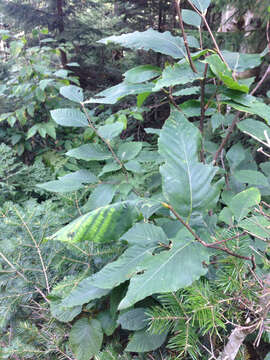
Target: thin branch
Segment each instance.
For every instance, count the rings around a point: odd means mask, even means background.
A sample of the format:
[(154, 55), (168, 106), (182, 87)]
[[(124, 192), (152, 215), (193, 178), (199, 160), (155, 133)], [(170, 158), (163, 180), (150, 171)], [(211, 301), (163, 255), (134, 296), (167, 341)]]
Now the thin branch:
[[(224, 62), (228, 69), (230, 69), (225, 59), (222, 54), (220, 49), (218, 45), (211, 29), (208, 23), (204, 14), (200, 12), (190, 0), (187, 0), (190, 5), (194, 10), (196, 13), (200, 15), (203, 20), (204, 23), (207, 29), (215, 47), (215, 49), (222, 61)], [(232, 74), (232, 75), (235, 81), (236, 80), (234, 76), (234, 74)]]
[[(200, 82), (201, 88), (201, 110), (200, 123), (199, 128), (202, 136), (203, 136), (204, 130), (205, 112), (205, 88), (207, 72), (208, 68), (208, 64), (205, 64), (205, 66), (203, 78)], [(202, 147), (200, 152), (201, 162), (205, 163), (204, 156), (204, 150), (203, 141), (202, 143)]]
[[(235, 253), (229, 249), (225, 246), (221, 246), (218, 244), (222, 243), (219, 241), (215, 243), (207, 243), (200, 238), (193, 230), (188, 223), (185, 222), (172, 206), (166, 203), (162, 202), (162, 206), (163, 206), (171, 211), (175, 216), (186, 228), (193, 236), (199, 243), (205, 247), (214, 249), (222, 251), (230, 255), (244, 260), (251, 261), (252, 265), (252, 267), (253, 271), (256, 267), (255, 259), (253, 255), (250, 257), (245, 256)], [(223, 241), (224, 242), (227, 240)]]
[(204, 129), (205, 111), (205, 103), (204, 105), (205, 99), (205, 91), (206, 77), (208, 68), (208, 64), (205, 64), (205, 66), (203, 78), (200, 82), (201, 88), (201, 111), (200, 124), (199, 128), (202, 135), (203, 135)]
[(217, 151), (214, 156), (212, 164), (215, 165), (220, 154), (234, 130), (236, 125), (240, 119), (239, 120), (240, 112), (241, 111), (237, 111), (237, 112), (233, 121), (229, 128), (228, 127), (227, 133), (225, 137), (222, 141)]
[(170, 90), (168, 95), (169, 101), (178, 111), (182, 112), (182, 110), (179, 105), (178, 105), (173, 97), (172, 93), (172, 89), (170, 86)]
[[(253, 95), (255, 93), (265, 80), (270, 72), (270, 65), (269, 65), (266, 70), (263, 76), (254, 89), (252, 90), (251, 95)], [(269, 29), (270, 23), (268, 19), (266, 30), (266, 39), (267, 37), (268, 51), (270, 55), (270, 44)]]
[(268, 76), (270, 72), (270, 66), (269, 64), (263, 76), (256, 86), (251, 92), (251, 95), (255, 95), (254, 94), (260, 87)]
[(188, 60), (192, 69), (194, 73), (197, 73), (197, 70), (192, 59), (188, 43), (186, 34), (184, 28), (184, 27), (181, 10), (180, 5), (181, 0), (175, 0), (175, 5), (177, 13), (179, 20), (179, 24), (181, 29), (185, 47), (186, 49)]
[(110, 143), (106, 139), (101, 136), (90, 118), (84, 103), (82, 101), (81, 105), (85, 114), (89, 125), (95, 133), (102, 141), (107, 146), (116, 162), (120, 165), (126, 177), (127, 183), (128, 181), (128, 175), (123, 163), (122, 162), (117, 156), (112, 147)]
[[(90, 118), (84, 103), (82, 102), (81, 101), (81, 105), (83, 109), (83, 110), (88, 122), (89, 126), (108, 148), (116, 162), (120, 165), (123, 173), (126, 179), (127, 183), (129, 183), (129, 178), (128, 173), (123, 163), (118, 157), (112, 147), (109, 141), (108, 141), (100, 135), (98, 131)], [(133, 191), (137, 194), (136, 195), (140, 196), (140, 195), (133, 187)]]

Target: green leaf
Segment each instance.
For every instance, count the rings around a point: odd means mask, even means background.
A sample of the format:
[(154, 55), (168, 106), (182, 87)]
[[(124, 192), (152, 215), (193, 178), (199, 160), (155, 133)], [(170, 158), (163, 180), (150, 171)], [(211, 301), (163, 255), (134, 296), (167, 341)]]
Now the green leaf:
[(46, 183), (38, 184), (37, 187), (38, 187), (45, 190), (50, 192), (63, 193), (76, 191), (84, 187), (83, 186), (81, 183), (77, 183), (73, 181), (65, 181), (53, 180), (55, 181), (44, 182)]
[(84, 206), (84, 211), (91, 211), (103, 206), (110, 204), (116, 192), (117, 187), (115, 185), (109, 184), (99, 184), (94, 190), (91, 194), (87, 202)]
[(140, 83), (145, 82), (154, 78), (160, 75), (161, 74), (161, 70), (159, 67), (151, 65), (142, 65), (131, 69), (124, 73), (125, 78), (127, 82), (132, 83)]
[(211, 118), (211, 127), (212, 125), (213, 132), (224, 123), (225, 116), (218, 112), (218, 113), (213, 114)]
[(116, 123), (104, 125), (105, 126), (100, 126), (97, 133), (105, 139), (109, 141), (121, 134), (124, 128), (124, 124), (121, 122), (116, 122)]
[(38, 101), (41, 102), (45, 102), (46, 98), (46, 95), (44, 91), (39, 87), (38, 86), (35, 90), (35, 95)]
[(70, 333), (69, 339), (69, 343), (74, 354), (78, 360), (88, 360), (98, 353), (101, 347), (103, 339), (103, 334), (101, 326), (99, 321), (94, 319), (89, 320), (86, 318), (82, 318), (75, 322), (72, 327)]
[(189, 10), (185, 9), (183, 9), (182, 12), (182, 16), (183, 20), (186, 24), (194, 26), (198, 28), (200, 28), (201, 24), (201, 16), (194, 11)]
[(193, 72), (190, 66), (186, 61), (185, 63), (181, 64), (176, 64), (172, 66), (170, 65), (166, 67), (162, 73), (162, 78), (157, 81), (153, 91), (158, 91), (164, 87), (168, 87), (176, 85), (185, 84), (192, 82), (201, 78), (201, 75)]
[(238, 223), (238, 226), (246, 230), (251, 234), (256, 237), (266, 239), (264, 240), (269, 239), (270, 234), (269, 227), (269, 219), (267, 219), (263, 216), (253, 216), (251, 217), (243, 220)]
[(7, 86), (5, 85), (0, 85), (0, 96), (4, 94), (4, 93), (7, 88)]
[(236, 109), (243, 112), (257, 115), (261, 117), (269, 124), (270, 122), (270, 107), (267, 105), (259, 101), (255, 101), (250, 104), (250, 106), (244, 106), (240, 104), (238, 104), (233, 101), (228, 101), (224, 100), (226, 101), (220, 101), (223, 103), (229, 105), (235, 109)]
[(209, 64), (212, 71), (228, 88), (246, 93), (248, 93), (249, 89), (246, 85), (242, 85), (235, 81), (232, 77), (232, 71), (228, 69), (226, 65), (220, 58), (217, 54), (213, 54), (215, 55), (208, 56), (204, 61), (204, 62)]
[(233, 224), (233, 215), (229, 208), (228, 207), (224, 207), (221, 211), (218, 218), (219, 218), (219, 221), (221, 221), (225, 223), (230, 226), (234, 225)]
[(13, 127), (16, 122), (17, 121), (15, 116), (9, 116), (7, 119), (8, 124), (12, 127)]
[(230, 68), (232, 69), (232, 71), (236, 73), (246, 71), (244, 70), (250, 69), (256, 67), (260, 65), (262, 61), (261, 56), (260, 54), (248, 54), (235, 52), (231, 52), (223, 49), (222, 54)]
[(127, 346), (125, 350), (125, 351), (142, 353), (140, 352), (147, 352), (155, 350), (159, 348), (165, 341), (167, 336), (167, 332), (166, 330), (161, 334), (152, 334), (145, 330), (143, 330), (135, 332)]
[(241, 162), (245, 160), (246, 153), (244, 148), (243, 148), (242, 144), (238, 143), (232, 146), (228, 152), (227, 151), (226, 157), (229, 163), (231, 170), (234, 170)]
[(88, 126), (88, 122), (86, 117), (79, 109), (67, 108), (63, 108), (61, 109), (51, 110), (50, 113), (54, 121), (58, 124), (62, 126), (73, 127), (86, 127)]
[[(200, 117), (201, 115), (201, 105), (199, 100), (191, 99), (193, 100), (188, 100), (180, 104), (179, 106), (185, 116), (189, 118), (190, 117)], [(216, 109), (212, 107), (208, 107), (208, 108), (205, 113), (205, 116), (209, 116), (216, 112)]]
[(121, 169), (121, 165), (120, 165), (114, 161), (109, 163), (104, 166), (101, 172), (98, 176), (100, 177), (110, 172), (114, 172), (119, 170)]
[(254, 120), (250, 118), (243, 120), (237, 124), (237, 126), (241, 131), (259, 141), (267, 142), (265, 134), (267, 134), (269, 138), (270, 136), (270, 127), (260, 121)]
[(139, 153), (141, 151), (142, 147), (142, 142), (124, 142), (126, 143), (121, 143), (117, 152), (117, 155), (121, 161), (125, 161), (134, 159)]
[(256, 188), (250, 188), (248, 189), (243, 191), (238, 194), (232, 198), (228, 205), (233, 214), (234, 214), (236, 221), (239, 221), (243, 219), (252, 209), (254, 207), (260, 203), (261, 197), (259, 190)]
[(130, 171), (134, 173), (140, 173), (144, 172), (144, 170), (140, 163), (139, 162), (135, 160), (132, 160), (125, 163), (125, 166), (126, 170)]
[(153, 245), (158, 243), (156, 242), (163, 244), (168, 244), (168, 240), (167, 237), (161, 227), (148, 223), (137, 223), (121, 237), (121, 240), (125, 240), (128, 241), (129, 245), (146, 245), (144, 244)]
[(21, 52), (25, 44), (23, 41), (12, 41), (10, 44), (10, 54), (13, 58), (17, 58)]
[(47, 122), (49, 123), (44, 123), (43, 126), (46, 131), (46, 134), (53, 138), (54, 139), (56, 139), (56, 131), (55, 129), (56, 125), (52, 122)]
[(152, 93), (150, 92), (145, 92), (147, 93), (142, 93), (137, 96), (137, 106), (138, 108), (142, 107), (142, 106), (144, 102), (149, 96)]
[[(163, 33), (156, 31), (151, 28), (146, 31), (142, 32), (135, 32), (118, 36), (111, 36), (107, 38), (97, 41), (100, 43), (107, 44), (111, 42), (116, 43), (128, 48), (148, 50), (152, 50), (167, 55), (174, 57), (172, 58), (180, 59), (186, 56), (186, 51), (183, 39), (179, 37), (175, 37), (171, 35), (171, 33), (167, 31)], [(194, 47), (199, 48), (199, 44), (195, 38), (191, 36), (188, 36), (188, 42), (190, 47)]]
[(109, 150), (98, 144), (86, 144), (71, 150), (66, 153), (67, 156), (73, 157), (80, 160), (91, 161), (99, 161), (106, 160), (112, 158), (112, 156)]
[(60, 88), (60, 94), (66, 98), (72, 101), (79, 103), (83, 102), (84, 98), (83, 97), (83, 91), (80, 87), (72, 85), (68, 85)]
[(143, 260), (147, 259), (149, 255), (154, 251), (157, 245), (152, 243), (148, 244), (133, 246), (129, 248), (115, 261), (107, 265), (103, 268), (97, 273), (92, 276), (92, 284), (100, 288), (107, 289), (111, 289), (115, 287), (128, 280), (136, 273), (137, 269)]
[(207, 272), (202, 263), (208, 261), (210, 255), (207, 249), (194, 240), (194, 239), (187, 230), (184, 229), (179, 231), (175, 238), (172, 241), (172, 245), (170, 249), (154, 255), (150, 252), (137, 266), (137, 271), (133, 275), (126, 295), (119, 305), (119, 309), (124, 309), (129, 307), (148, 296), (153, 294), (171, 292), (190, 285), (194, 281)]
[(191, 1), (201, 13), (205, 14), (211, 2), (211, 0), (191, 0)]
[(269, 186), (269, 184), (266, 177), (260, 172), (252, 170), (239, 170), (234, 173), (234, 175), (238, 182), (245, 183), (253, 185), (264, 186)]
[(145, 93), (152, 92), (152, 91), (154, 84), (150, 83), (142, 84), (144, 83), (138, 84), (134, 84), (126, 82), (122, 82), (122, 83), (107, 89), (95, 95), (94, 97), (87, 101), (85, 101), (86, 105), (88, 103), (113, 104), (117, 103), (121, 98), (122, 98), (129, 95), (136, 95), (141, 93)]
[(4, 113), (0, 114), (0, 122), (1, 122), (8, 119), (13, 113), (11, 112), (7, 113)]
[(100, 312), (98, 313), (97, 318), (100, 322), (102, 328), (104, 332), (107, 336), (111, 336), (115, 330), (117, 326), (115, 319), (113, 319), (111, 315), (109, 310)]
[(136, 209), (136, 201), (127, 201), (123, 202), (117, 203), (111, 205), (102, 207), (86, 214), (80, 217), (61, 229), (48, 239), (53, 240), (75, 243), (81, 241), (106, 242), (111, 242), (117, 240), (132, 226), (134, 221), (138, 218), (138, 212)]
[(64, 79), (68, 79), (68, 76), (70, 72), (69, 70), (61, 69), (57, 71), (54, 74), (55, 77), (58, 77)]
[(131, 310), (130, 310), (122, 314), (118, 317), (117, 323), (121, 325), (122, 328), (127, 330), (134, 331), (140, 330), (146, 327), (147, 325), (147, 320), (148, 318), (146, 314), (146, 309), (144, 308), (136, 308)]
[(188, 87), (175, 92), (171, 95), (175, 96), (186, 96), (200, 93), (201, 88), (198, 86), (191, 86), (193, 87)]
[(80, 170), (78, 171), (61, 177), (60, 176), (58, 180), (48, 182), (36, 185), (38, 187), (48, 191), (63, 193), (66, 192), (70, 192), (78, 190), (84, 186), (83, 184), (93, 184), (97, 182), (98, 181), (97, 177), (90, 172), (86, 170)]
[(30, 139), (32, 137), (37, 133), (38, 129), (38, 125), (37, 124), (33, 126), (28, 130), (26, 140)]
[(198, 160), (198, 155), (201, 137), (198, 129), (188, 121), (182, 113), (173, 109), (163, 128), (159, 140), (159, 153), (165, 160), (165, 165), (160, 167), (160, 172), (162, 176), (163, 188), (163, 193), (166, 199), (181, 216), (188, 217), (195, 211), (203, 212), (212, 207), (217, 200), (219, 193), (219, 184), (210, 185), (218, 169), (210, 165), (201, 164)]
[(40, 89), (44, 91), (47, 87), (49, 85), (53, 83), (55, 81), (52, 79), (44, 79), (40, 81), (39, 84)]
[(47, 134), (46, 129), (43, 124), (39, 124), (38, 127), (38, 133), (39, 133), (41, 137), (45, 138)]
[(270, 162), (268, 161), (264, 162), (259, 164), (261, 165), (259, 165), (262, 170), (267, 176), (268, 178), (270, 175)]
[(58, 320), (62, 322), (69, 322), (73, 320), (77, 315), (81, 313), (82, 309), (82, 306), (76, 306), (71, 308), (69, 307), (64, 306), (62, 303), (62, 298), (61, 300), (55, 301), (50, 301), (50, 305), (51, 315)]
[(69, 295), (65, 297), (62, 301), (62, 306), (64, 306), (68, 308), (71, 308), (82, 305), (96, 299), (98, 299), (108, 294), (110, 290), (98, 288), (92, 285), (91, 284), (92, 277), (88, 277), (81, 281), (76, 285), (75, 289), (71, 291)]

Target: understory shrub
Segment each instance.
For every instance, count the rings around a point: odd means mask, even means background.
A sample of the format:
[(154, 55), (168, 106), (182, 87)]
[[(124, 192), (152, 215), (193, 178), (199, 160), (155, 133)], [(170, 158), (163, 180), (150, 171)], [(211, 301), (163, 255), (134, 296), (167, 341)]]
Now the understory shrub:
[[(21, 287), (20, 293), (31, 291), (31, 303), (33, 317), (24, 328), (35, 325), (40, 305), (45, 309), (46, 317), (38, 320), (50, 336), (55, 332), (54, 342), (43, 342), (41, 357), (48, 359), (54, 357), (82, 360), (97, 359), (219, 359), (245, 359), (250, 357), (250, 345), (254, 352), (263, 342), (267, 352), (269, 348), (269, 220), (270, 170), (268, 158), (270, 109), (256, 93), (261, 83), (254, 84), (254, 78), (238, 80), (238, 74), (260, 65), (268, 53), (256, 54), (235, 53), (220, 49), (207, 22), (206, 15), (210, 0), (188, 0), (189, 9), (181, 9), (179, 2), (175, 2), (183, 37), (151, 29), (102, 39), (100, 43), (114, 43), (128, 48), (150, 50), (164, 55), (168, 59), (163, 69), (149, 64), (133, 68), (125, 73), (123, 82), (86, 100), (82, 89), (74, 84), (61, 87), (59, 92), (67, 101), (66, 107), (51, 110), (51, 117), (59, 126), (83, 129), (87, 143), (66, 152), (66, 157), (75, 159), (82, 167), (73, 172), (39, 185), (39, 189), (67, 195), (74, 193), (75, 205), (71, 216), (67, 205), (51, 209), (50, 214), (56, 218), (48, 221), (49, 228), (36, 238), (30, 235), (28, 223), (20, 220), (32, 246), (27, 250), (35, 253), (35, 257), (27, 256), (27, 261), (11, 248), (11, 261), (2, 256), (4, 271), (14, 273), (14, 280), (8, 273), (1, 289), (9, 307), (9, 290), (17, 280)], [(146, 133), (153, 135), (151, 144), (121, 137), (128, 123), (126, 114), (141, 122), (150, 94), (159, 94), (162, 104), (169, 104), (170, 114), (161, 129), (145, 128)], [(20, 332), (12, 332), (19, 318), (15, 308), (14, 317), (5, 314), (3, 356), (11, 356), (29, 344), (40, 352), (41, 340), (24, 339)], [(102, 120), (96, 115), (96, 104), (114, 105), (128, 95), (136, 95), (137, 107)], [(204, 25), (214, 43), (213, 49), (203, 48), (203, 44), (184, 29), (183, 22), (198, 29), (200, 35)], [(259, 150), (265, 161), (255, 162), (254, 151), (260, 142), (264, 146)], [(38, 279), (28, 279), (27, 274), (33, 275), (32, 267), (36, 268), (39, 262)], [(35, 358), (34, 351), (29, 350), (26, 356)], [(77, 194), (88, 193), (78, 201)], [(7, 331), (12, 331), (10, 343)], [(59, 253), (64, 254), (59, 263)]]

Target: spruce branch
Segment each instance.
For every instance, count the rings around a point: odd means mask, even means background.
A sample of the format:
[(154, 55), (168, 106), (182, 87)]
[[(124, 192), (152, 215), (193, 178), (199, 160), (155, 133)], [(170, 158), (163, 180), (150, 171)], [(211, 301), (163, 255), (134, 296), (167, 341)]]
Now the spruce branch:
[(19, 212), (15, 206), (14, 209), (16, 213), (23, 225), (27, 231), (30, 237), (33, 242), (39, 257), (45, 279), (46, 287), (48, 294), (50, 293), (50, 288), (48, 279), (47, 270), (41, 253), (39, 245), (34, 237), (27, 224), (24, 220)]

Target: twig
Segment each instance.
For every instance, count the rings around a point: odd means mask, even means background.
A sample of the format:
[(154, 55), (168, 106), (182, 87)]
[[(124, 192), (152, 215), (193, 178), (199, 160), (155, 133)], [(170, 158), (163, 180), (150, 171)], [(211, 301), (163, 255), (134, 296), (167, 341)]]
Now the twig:
[(81, 209), (80, 209), (77, 195), (77, 192), (75, 192), (75, 204), (77, 209), (80, 216), (82, 215)]
[(218, 241), (214, 243), (207, 243), (200, 238), (193, 230), (188, 223), (185, 222), (172, 206), (166, 203), (162, 202), (162, 206), (163, 206), (171, 211), (175, 216), (186, 228), (193, 236), (199, 243), (205, 247), (214, 249), (222, 251), (230, 255), (244, 260), (251, 261), (253, 271), (256, 267), (255, 259), (254, 254), (250, 257), (245, 256), (235, 253), (224, 246), (219, 246), (222, 242), (224, 242), (223, 243), (227, 241), (226, 238), (224, 241)]
[[(253, 95), (255, 93), (265, 80), (268, 75), (270, 71), (270, 65), (269, 65), (266, 70), (263, 76), (254, 89), (252, 90), (251, 95)], [(268, 47), (268, 51), (270, 55), (270, 45), (269, 28), (269, 24), (270, 24), (269, 20), (267, 21), (266, 34), (267, 41)]]
[(230, 136), (233, 132), (236, 125), (240, 119), (239, 120), (240, 111), (237, 111), (237, 112), (233, 121), (229, 128), (228, 127), (227, 133), (226, 135), (214, 156), (212, 164), (215, 165), (220, 154), (227, 142)]
[[(218, 45), (211, 29), (208, 23), (204, 14), (200, 12), (190, 0), (187, 0), (190, 5), (194, 10), (196, 13), (200, 15), (203, 20), (204, 23), (214, 44), (215, 48), (216, 51), (221, 59), (227, 67), (229, 69), (230, 69), (225, 59), (222, 54)], [(232, 75), (235, 81), (236, 80), (234, 74), (232, 74)]]
[(173, 97), (172, 93), (172, 89), (171, 87), (168, 95), (168, 97), (170, 102), (178, 111), (182, 112), (182, 110), (179, 105), (178, 105)]
[[(200, 82), (201, 88), (201, 110), (200, 123), (199, 128), (202, 136), (203, 136), (204, 130), (205, 112), (205, 103), (204, 105), (205, 99), (205, 91), (206, 77), (208, 68), (208, 64), (205, 64), (205, 66), (203, 78)], [(203, 140), (202, 142), (202, 147), (200, 152), (201, 162), (205, 163), (204, 156), (204, 149)]]
[(270, 158), (270, 154), (266, 153), (261, 146), (258, 150), (257, 148), (257, 152), (261, 153), (267, 157)]
[(201, 88), (201, 111), (200, 124), (199, 128), (202, 135), (203, 135), (204, 129), (205, 111), (205, 103), (204, 105), (205, 97), (205, 89), (206, 77), (208, 68), (208, 64), (205, 64), (205, 66), (203, 78), (200, 82)]
[(181, 10), (180, 5), (181, 0), (175, 0), (175, 5), (178, 17), (179, 18), (179, 22), (182, 33), (183, 38), (185, 47), (186, 49), (188, 60), (192, 69), (194, 73), (197, 73), (197, 70), (192, 59), (188, 43), (186, 34), (184, 28), (184, 27)]
[(270, 72), (270, 66), (269, 64), (263, 76), (256, 86), (251, 92), (251, 95), (255, 95), (253, 94), (258, 90), (265, 80), (269, 74)]
[(108, 148), (116, 162), (120, 165), (125, 175), (127, 181), (128, 183), (128, 176), (127, 171), (124, 166), (124, 165), (120, 159), (118, 158), (111, 145), (106, 139), (101, 136), (90, 118), (88, 113), (83, 102), (81, 102), (81, 105), (83, 109), (85, 115), (87, 119), (89, 125), (95, 133), (104, 143)]

